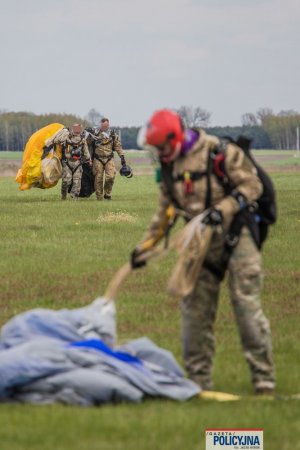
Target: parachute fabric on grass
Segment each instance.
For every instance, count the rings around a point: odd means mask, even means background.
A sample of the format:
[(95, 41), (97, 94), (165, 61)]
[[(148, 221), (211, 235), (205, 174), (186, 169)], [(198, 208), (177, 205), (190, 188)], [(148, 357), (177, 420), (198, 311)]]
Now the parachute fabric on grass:
[(2, 327), (0, 335), (0, 401), (18, 401), (24, 403), (48, 404), (57, 402), (87, 406), (100, 405), (104, 403), (138, 402), (147, 397), (161, 397), (182, 401), (198, 395), (201, 390), (194, 382), (185, 378), (183, 372), (170, 352), (159, 347), (145, 336), (116, 347), (116, 332), (115, 307), (113, 302), (100, 297), (88, 306), (71, 310), (64, 309), (56, 311), (39, 308), (20, 314), (13, 318)]
[(43, 149), (45, 145), (45, 141), (51, 137), (65, 126), (58, 123), (53, 123), (42, 128), (33, 134), (29, 139), (24, 149), (22, 166), (19, 170), (16, 177), (16, 182), (20, 184), (19, 190), (26, 190), (32, 187), (44, 188), (50, 188), (56, 185), (61, 175), (61, 150), (59, 146), (49, 152), (47, 156), (42, 161)]

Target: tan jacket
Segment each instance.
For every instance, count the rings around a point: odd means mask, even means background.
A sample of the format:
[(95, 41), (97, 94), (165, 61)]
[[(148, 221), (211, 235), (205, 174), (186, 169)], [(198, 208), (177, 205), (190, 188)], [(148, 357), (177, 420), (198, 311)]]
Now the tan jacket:
[[(250, 203), (254, 201), (261, 195), (263, 188), (262, 184), (256, 174), (256, 169), (240, 148), (232, 143), (227, 145), (225, 159), (225, 170), (230, 182), (236, 190), (243, 194), (246, 200)], [(173, 179), (176, 180), (178, 176), (182, 178), (184, 173), (193, 172), (206, 172), (209, 153), (212, 151), (219, 142), (218, 138), (208, 135), (201, 129), (199, 138), (192, 149), (184, 156), (179, 158), (174, 162), (173, 171)], [(199, 214), (204, 211), (207, 192), (207, 177), (204, 176), (199, 179), (192, 182), (192, 193), (186, 193), (186, 184), (182, 181), (174, 181), (173, 195), (178, 205), (173, 205), (175, 208), (179, 205), (180, 209), (185, 214), (187, 218), (191, 218)], [(214, 173), (210, 174), (211, 194), (211, 204), (223, 212), (225, 229), (228, 227), (233, 217), (239, 210), (239, 205), (234, 197), (226, 195), (222, 186)], [(168, 207), (173, 203), (165, 184), (161, 181), (160, 190), (159, 206), (152, 220), (151, 224), (143, 242), (149, 239), (157, 240), (161, 235), (163, 229), (165, 229), (168, 219)]]
[(119, 157), (124, 156), (124, 151), (123, 151), (120, 139), (117, 133), (115, 133), (115, 138), (113, 143), (112, 130), (108, 130), (108, 132), (103, 132), (99, 131), (97, 135), (96, 133), (93, 138), (95, 142), (95, 154), (101, 159), (106, 159), (110, 157), (115, 150), (118, 153)]
[(85, 137), (78, 135), (73, 135), (72, 132), (65, 128), (60, 130), (53, 136), (44, 143), (48, 146), (54, 144), (58, 144), (63, 146), (65, 155), (68, 160), (72, 161), (71, 152), (72, 148), (72, 144), (76, 145), (81, 144), (82, 146), (81, 154), (87, 162), (91, 159), (86, 139)]

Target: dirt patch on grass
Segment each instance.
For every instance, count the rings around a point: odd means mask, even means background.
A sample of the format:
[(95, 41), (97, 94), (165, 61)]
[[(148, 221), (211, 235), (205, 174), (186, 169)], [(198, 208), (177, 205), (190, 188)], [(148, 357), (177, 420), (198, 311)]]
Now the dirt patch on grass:
[(119, 211), (115, 212), (108, 212), (104, 214), (99, 215), (96, 221), (98, 224), (109, 223), (133, 223), (137, 221), (137, 216), (130, 214), (125, 211)]
[(21, 168), (22, 162), (21, 160), (0, 160), (0, 176), (16, 176), (19, 169)]

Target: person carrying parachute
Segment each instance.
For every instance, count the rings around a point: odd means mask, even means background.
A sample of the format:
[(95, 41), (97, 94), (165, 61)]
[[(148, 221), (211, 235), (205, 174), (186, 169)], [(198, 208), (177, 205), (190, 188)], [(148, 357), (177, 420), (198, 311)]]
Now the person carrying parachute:
[(80, 124), (74, 124), (71, 130), (64, 128), (60, 130), (45, 142), (46, 145), (45, 152), (49, 151), (53, 146), (57, 145), (61, 146), (62, 158), (62, 175), (61, 198), (64, 201), (67, 197), (67, 193), (70, 192), (71, 198), (76, 199), (78, 198), (81, 190), (82, 166), (85, 162), (91, 167), (92, 163), (86, 139)]
[[(214, 136), (208, 136), (203, 129), (185, 129), (180, 116), (174, 111), (163, 109), (154, 113), (139, 136), (139, 145), (150, 150), (159, 161), (158, 178), (161, 190), (158, 209), (143, 240), (137, 245), (131, 254), (131, 268), (136, 269), (146, 264), (148, 254), (155, 251), (156, 246), (167, 234), (179, 215), (188, 222), (183, 239), (187, 250), (180, 256), (168, 291), (182, 298), (182, 319), (183, 357), (188, 376), (205, 390), (213, 390), (212, 376), (213, 358), (215, 349), (213, 328), (216, 317), (221, 282), (228, 271), (230, 297), (239, 330), (243, 351), (251, 372), (251, 380), (256, 394), (271, 394), (275, 387), (274, 367), (272, 355), (272, 343), (269, 323), (262, 310), (260, 300), (262, 275), (260, 250), (267, 235), (267, 226), (276, 221), (276, 207), (265, 215), (267, 203), (262, 201), (267, 186), (245, 150), (234, 142), (223, 141)], [(259, 225), (260, 221), (265, 223), (263, 229)]]
[(45, 153), (44, 150), (46, 140), (50, 138), (58, 132), (64, 129), (64, 125), (57, 123), (48, 125), (37, 131), (31, 136), (26, 144), (23, 155), (22, 167), (19, 170), (16, 177), (16, 182), (20, 184), (19, 189), (23, 191), (35, 187), (43, 189), (50, 188), (56, 185), (62, 174), (61, 158), (62, 156), (60, 145), (54, 147)]

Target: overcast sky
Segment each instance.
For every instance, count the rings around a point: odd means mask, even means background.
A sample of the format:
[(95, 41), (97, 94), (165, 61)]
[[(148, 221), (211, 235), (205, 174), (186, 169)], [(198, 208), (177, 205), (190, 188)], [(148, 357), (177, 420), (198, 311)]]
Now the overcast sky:
[(153, 111), (162, 107), (178, 108), (183, 105), (203, 108), (211, 112), (211, 125), (240, 125), (242, 113), (257, 111), (261, 107), (270, 107), (277, 113), (282, 110), (292, 109), (300, 111), (300, 65), (299, 54), (300, 32), (300, 0), (50, 0), (0, 0), (0, 109), (38, 113), (73, 113), (84, 117), (92, 107), (110, 119), (113, 125), (141, 126)]

